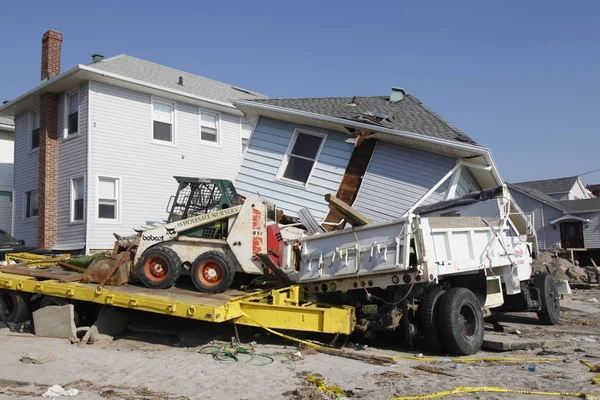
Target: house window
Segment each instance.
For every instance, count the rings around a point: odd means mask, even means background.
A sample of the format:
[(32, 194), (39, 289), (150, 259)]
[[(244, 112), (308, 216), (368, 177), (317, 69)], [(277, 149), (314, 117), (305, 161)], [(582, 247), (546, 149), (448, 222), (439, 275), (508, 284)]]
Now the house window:
[(243, 153), (246, 149), (248, 145), (251, 134), (253, 130), (253, 125), (249, 123), (243, 122), (241, 124), (241, 135), (242, 147), (242, 151)]
[(119, 185), (119, 179), (116, 178), (100, 177), (98, 187), (98, 218), (105, 220), (118, 220)]
[(218, 131), (219, 117), (218, 113), (201, 110), (201, 115), (200, 119), (201, 123), (200, 134), (200, 139), (203, 141), (218, 143), (219, 137)]
[(66, 105), (67, 109), (67, 124), (66, 122), (67, 130), (67, 136), (75, 134), (78, 132), (78, 122), (79, 100), (79, 96), (78, 92), (67, 95)]
[(165, 102), (153, 101), (153, 139), (157, 141), (166, 142), (173, 142), (173, 119), (174, 104)]
[(31, 140), (30, 138), (31, 150), (39, 148), (40, 123), (40, 114), (39, 110), (31, 112), (31, 129), (30, 134)]
[(78, 222), (84, 220), (84, 177), (79, 178), (71, 179), (71, 222)]
[(27, 219), (39, 216), (38, 215), (38, 190), (33, 190), (25, 192), (25, 218)]
[(285, 180), (297, 183), (306, 184), (310, 176), (316, 161), (318, 158), (326, 137), (326, 134), (304, 132), (296, 131), (287, 150), (278, 174), (278, 179)]

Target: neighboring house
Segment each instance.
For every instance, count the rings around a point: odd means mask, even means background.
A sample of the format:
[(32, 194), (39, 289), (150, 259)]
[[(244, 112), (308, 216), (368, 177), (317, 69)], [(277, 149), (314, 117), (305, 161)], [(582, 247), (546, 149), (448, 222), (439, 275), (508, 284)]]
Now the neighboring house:
[[(528, 182), (509, 184), (512, 196), (526, 214), (531, 224), (535, 229), (538, 241), (538, 247), (542, 250), (555, 247), (567, 249), (600, 249), (600, 198), (589, 198), (569, 200), (558, 200), (550, 195), (543, 192), (534, 186), (541, 187), (537, 185), (528, 186)], [(569, 193), (578, 192), (580, 179), (573, 177), (576, 179), (569, 178), (569, 182), (576, 182), (572, 185), (557, 185), (545, 184), (552, 192), (562, 195)], [(563, 192), (554, 192), (558, 186)], [(556, 181), (563, 181), (568, 178), (560, 178)]]
[(578, 176), (552, 179), (533, 181), (514, 183), (517, 185), (535, 189), (559, 201), (566, 200), (586, 199), (593, 197), (590, 191), (588, 191), (581, 180)]
[[(237, 189), (244, 194), (258, 193), (276, 203), (284, 212), (294, 215), (303, 207), (307, 207), (315, 218), (333, 224), (339, 222), (339, 216), (332, 215), (324, 199), (324, 194), (333, 193), (374, 221), (382, 221), (399, 217), (420, 204), (428, 204), (503, 184), (489, 150), (478, 145), (470, 138), (422, 104), (418, 99), (399, 88), (393, 88), (389, 96), (240, 100), (233, 102), (248, 118), (256, 122), (240, 171), (235, 182)], [(513, 217), (520, 232), (525, 233), (526, 227), (524, 217), (518, 215), (518, 207)]]
[(589, 184), (591, 185), (586, 185), (586, 189), (595, 197), (600, 197), (600, 184)]
[(10, 233), (12, 232), (12, 215), (13, 193), (13, 176), (14, 140), (14, 122), (12, 118), (4, 117), (0, 117), (0, 230)]
[(15, 135), (14, 236), (36, 246), (62, 250), (89, 251), (112, 248), (114, 241), (112, 233), (132, 234), (134, 228), (167, 218), (166, 206), (176, 187), (175, 175), (234, 179), (242, 160), (242, 138), (249, 137), (252, 126), (232, 104), (230, 99), (264, 98), (257, 93), (126, 55), (107, 58), (94, 54), (92, 64), (76, 65), (61, 74), (60, 61), (62, 34), (49, 30), (42, 39), (42, 84), (0, 107), (0, 116), (15, 117)]

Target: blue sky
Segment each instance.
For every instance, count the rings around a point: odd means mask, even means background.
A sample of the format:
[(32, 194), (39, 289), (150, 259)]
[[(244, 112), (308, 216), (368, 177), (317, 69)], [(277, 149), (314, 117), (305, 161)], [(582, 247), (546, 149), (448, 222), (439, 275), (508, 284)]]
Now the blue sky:
[[(118, 1), (96, 2), (72, 1), (10, 2), (2, 6), (0, 73), (0, 100), (11, 99), (34, 87), (39, 81), (41, 37), (46, 30), (55, 29), (64, 33), (62, 69), (90, 61), (90, 54), (97, 52), (109, 56), (125, 53), (260, 92), (272, 97), (310, 97), (388, 94), (392, 86), (401, 86), (483, 145), (491, 148), (504, 179), (512, 182), (574, 175), (599, 168), (600, 129), (597, 121), (600, 111), (600, 1), (458, 1), (257, 1)], [(583, 176), (585, 183), (600, 183), (600, 172)]]

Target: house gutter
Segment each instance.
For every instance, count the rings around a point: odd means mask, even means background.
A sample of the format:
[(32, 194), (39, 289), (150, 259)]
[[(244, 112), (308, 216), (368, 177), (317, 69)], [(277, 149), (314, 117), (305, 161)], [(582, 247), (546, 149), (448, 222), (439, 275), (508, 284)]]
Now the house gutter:
[(0, 124), (0, 130), (5, 130), (14, 132), (14, 125)]
[(233, 106), (243, 106), (260, 110), (275, 112), (293, 116), (309, 118), (341, 125), (354, 127), (360, 129), (365, 129), (373, 131), (411, 139), (415, 139), (429, 143), (436, 144), (460, 150), (469, 151), (484, 157), (486, 162), (493, 167), (491, 171), (499, 186), (503, 184), (503, 180), (498, 170), (491, 154), (491, 149), (465, 144), (456, 143), (448, 140), (435, 138), (412, 132), (397, 130), (349, 120), (336, 117), (327, 116), (320, 114), (298, 110), (244, 100), (232, 100)]

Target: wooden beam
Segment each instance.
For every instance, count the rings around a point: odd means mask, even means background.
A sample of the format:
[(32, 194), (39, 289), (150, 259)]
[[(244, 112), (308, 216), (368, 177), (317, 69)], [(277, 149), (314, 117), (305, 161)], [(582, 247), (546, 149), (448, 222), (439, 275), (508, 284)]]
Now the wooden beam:
[(331, 194), (326, 194), (325, 199), (328, 203), (329, 207), (332, 211), (340, 214), (350, 225), (355, 226), (359, 226), (368, 224), (373, 222), (369, 218), (365, 216), (342, 201), (335, 196)]

